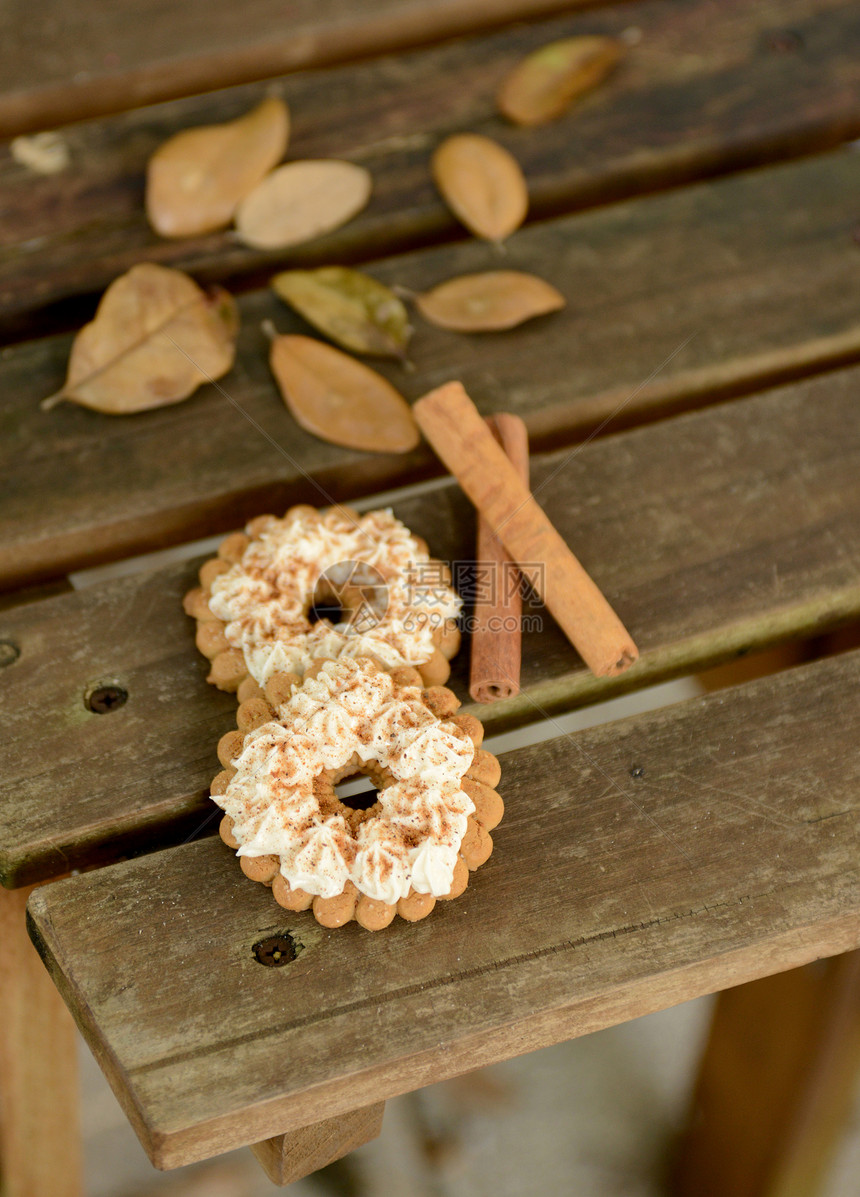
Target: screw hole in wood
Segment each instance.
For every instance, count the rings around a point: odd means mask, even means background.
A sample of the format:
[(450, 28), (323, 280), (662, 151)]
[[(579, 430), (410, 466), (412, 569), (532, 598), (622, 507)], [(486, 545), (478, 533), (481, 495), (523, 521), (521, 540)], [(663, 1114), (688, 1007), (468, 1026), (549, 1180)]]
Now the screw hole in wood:
[(281, 967), (296, 959), (300, 946), (288, 932), (279, 935), (271, 936), (261, 940), (254, 944), (252, 950), (255, 960), (266, 967)]
[(102, 683), (88, 690), (83, 701), (87, 709), (96, 714), (111, 713), (125, 704), (128, 699), (128, 692), (120, 685), (116, 683)]

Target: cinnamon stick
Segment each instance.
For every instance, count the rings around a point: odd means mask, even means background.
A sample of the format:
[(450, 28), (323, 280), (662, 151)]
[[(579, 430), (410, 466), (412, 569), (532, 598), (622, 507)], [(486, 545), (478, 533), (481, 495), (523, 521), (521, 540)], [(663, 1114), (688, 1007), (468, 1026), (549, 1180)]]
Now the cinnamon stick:
[(459, 382), (451, 382), (427, 394), (413, 406), (413, 414), (430, 444), (497, 535), (593, 673), (599, 677), (621, 674), (638, 658), (638, 650), (617, 615), (527, 489)]
[[(469, 693), (475, 701), (486, 704), (514, 696), (520, 689), (522, 599), (519, 570), (486, 519), (479, 514), (477, 536), (476, 559), (478, 574), (471, 640)], [(528, 434), (524, 422), (512, 413), (497, 413), (485, 422), (512, 464), (523, 485), (528, 486), (529, 474)]]

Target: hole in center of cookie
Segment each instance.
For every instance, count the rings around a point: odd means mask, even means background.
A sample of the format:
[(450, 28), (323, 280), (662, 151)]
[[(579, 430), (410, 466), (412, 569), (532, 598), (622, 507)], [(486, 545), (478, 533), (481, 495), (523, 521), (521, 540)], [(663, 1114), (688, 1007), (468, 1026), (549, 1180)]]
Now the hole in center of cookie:
[(322, 595), (313, 603), (309, 609), (307, 617), (312, 626), (322, 620), (327, 620), (333, 625), (337, 625), (345, 620), (347, 616), (343, 608), (333, 597)]
[(369, 810), (377, 800), (379, 791), (368, 777), (358, 774), (335, 785), (335, 792), (339, 800), (343, 805), (352, 810)]
[(333, 625), (346, 624), (349, 634), (365, 634), (373, 630), (386, 615), (389, 599), (388, 587), (381, 573), (373, 565), (349, 559), (328, 566), (318, 578), (307, 614), (311, 626), (325, 619)]

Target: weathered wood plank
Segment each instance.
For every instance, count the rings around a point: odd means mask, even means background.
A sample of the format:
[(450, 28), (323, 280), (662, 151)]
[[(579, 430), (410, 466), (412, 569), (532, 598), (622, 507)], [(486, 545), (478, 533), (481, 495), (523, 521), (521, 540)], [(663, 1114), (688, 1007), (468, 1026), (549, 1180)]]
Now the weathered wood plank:
[[(568, 309), (503, 335), (464, 336), (422, 326), (414, 340), (414, 374), (392, 364), (383, 370), (412, 398), (453, 377), (460, 377), (482, 410), (510, 409), (525, 417), (536, 445), (558, 445), (606, 423), (613, 429), (652, 413), (698, 403), (860, 354), (860, 319), (854, 297), (856, 247), (851, 239), (860, 169), (860, 156), (843, 151), (815, 160), (743, 175), (532, 227), (512, 239), (506, 263), (541, 274), (568, 294)], [(0, 578), (6, 586), (105, 559), (227, 529), (265, 506), (357, 496), (440, 469), (427, 448), (396, 458), (345, 451), (301, 432), (283, 406), (269, 372), (261, 320), (271, 318), (284, 330), (303, 327), (272, 294), (261, 293), (244, 298), (238, 364), (219, 390), (208, 386), (184, 404), (117, 419), (66, 404), (46, 414), (37, 401), (61, 384), (70, 340), (59, 336), (0, 353), (0, 389), (6, 398), (0, 416)], [(493, 265), (488, 247), (472, 242), (386, 261), (374, 270), (380, 277), (421, 289), (456, 273)]]
[(0, 132), (5, 136), (113, 111), (325, 63), (356, 58), (457, 35), (507, 21), (542, 15), (585, 0), (473, 0), (465, 5), (456, 0), (373, 0), (356, 5), (347, 0), (295, 0), (286, 8), (275, 0), (253, 0), (238, 14), (230, 0), (165, 9), (157, 0), (126, 9), (121, 6), (107, 10), (95, 0), (68, 6), (56, 0), (42, 6), (38, 24), (24, 0), (10, 0), (0, 15), (0, 43), (3, 47), (3, 84), (0, 93)]
[[(260, 273), (285, 257), (244, 248), (229, 234), (165, 242), (150, 230), (143, 211), (143, 178), (147, 157), (176, 129), (233, 118), (276, 87), (293, 111), (292, 157), (336, 156), (356, 160), (373, 172), (375, 192), (370, 208), (343, 229), (288, 255), (291, 262), (367, 259), (456, 233), (457, 228), (430, 180), (428, 156), (441, 136), (467, 127), (501, 139), (521, 162), (528, 178), (533, 214), (545, 215), (832, 144), (860, 132), (860, 14), (850, 0), (827, 0), (811, 9), (808, 0), (771, 0), (752, 6), (742, 0), (726, 0), (715, 9), (710, 0), (652, 0), (632, 6), (626, 2), (413, 53), (196, 97), (64, 130), (72, 166), (56, 176), (39, 176), (0, 149), (0, 320), (7, 323), (6, 340), (30, 327), (25, 314), (80, 294), (94, 293), (143, 257), (178, 266), (210, 280)], [(601, 89), (559, 121), (534, 129), (515, 129), (494, 115), (494, 94), (501, 78), (519, 56), (546, 41), (583, 32), (622, 33), (633, 25), (642, 39)], [(773, 31), (790, 27), (795, 49), (780, 53), (771, 49)], [(45, 317), (69, 318), (64, 308), (39, 318), (39, 334), (45, 335)]]
[(286, 1186), (343, 1157), (352, 1151), (378, 1137), (381, 1132), (384, 1113), (384, 1101), (356, 1110), (334, 1119), (328, 1119), (285, 1135), (279, 1135), (250, 1146), (270, 1180), (277, 1185)]
[[(860, 653), (785, 672), (759, 682), (507, 754), (502, 760), (507, 816), (495, 834), (495, 852), (462, 897), (422, 922), (370, 936), (353, 924), (333, 933), (277, 908), (265, 887), (249, 884), (220, 840), (211, 839), (46, 886), (30, 898), (31, 930), (58, 985), (124, 1101), (148, 1152), (159, 1166), (174, 1166), (289, 1127), (326, 1118), (454, 1074), (860, 945), (857, 704), (860, 699)], [(255, 940), (274, 931), (291, 934), (305, 949), (284, 969), (261, 968), (251, 952)]]
[[(523, 637), (523, 695), (480, 711), (490, 730), (511, 726), (788, 638), (816, 632), (860, 614), (860, 427), (855, 417), (859, 371), (855, 369), (689, 415), (535, 460), (532, 475), (537, 497), (638, 640), (642, 660), (620, 679), (594, 679), (550, 619)], [(195, 652), (192, 625), (180, 608), (180, 597), (194, 581), (194, 562), (120, 580), (2, 615), (0, 637), (18, 646), (21, 655), (5, 672), (7, 752), (0, 802), (0, 876), (7, 886), (55, 874), (71, 866), (116, 859), (122, 852), (181, 840), (209, 820), (204, 832), (215, 830), (205, 792), (215, 769), (214, 744), (233, 722), (236, 700), (205, 685), (206, 662)], [(472, 562), (475, 517), (458, 486), (448, 483), (396, 506), (397, 514), (447, 560)], [(83, 705), (88, 686), (113, 680), (128, 690), (128, 703), (109, 714), (93, 715)], [(468, 702), (468, 646), (454, 662), (454, 688)]]
[(23, 890), (13, 893), (0, 891), (0, 1075), (3, 1084), (0, 1105), (0, 1161), (3, 1197), (82, 1197), (83, 1185), (78, 1094), (77, 1039), (74, 1025), (54, 986), (49, 982), (25, 931), (25, 912), (29, 891)]

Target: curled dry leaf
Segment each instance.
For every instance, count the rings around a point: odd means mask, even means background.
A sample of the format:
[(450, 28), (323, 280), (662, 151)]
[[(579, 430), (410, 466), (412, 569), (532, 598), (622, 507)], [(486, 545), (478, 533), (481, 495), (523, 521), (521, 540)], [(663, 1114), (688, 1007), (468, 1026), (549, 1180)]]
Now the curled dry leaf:
[(156, 232), (166, 237), (194, 236), (228, 226), (239, 204), (283, 157), (289, 137), (289, 113), (283, 101), (273, 97), (266, 99), (250, 112), (232, 122), (186, 130), (170, 138), (152, 156), (148, 164), (145, 205), (149, 221)]
[(508, 151), (489, 138), (475, 134), (457, 134), (443, 141), (433, 155), (432, 170), (437, 187), (457, 218), (477, 236), (495, 242), (501, 242), (522, 224), (528, 209), (527, 185), (518, 163)]
[(340, 226), (354, 217), (368, 202), (372, 187), (371, 175), (365, 169), (349, 162), (322, 159), (291, 162), (272, 172), (242, 201), (236, 214), (236, 226), (240, 239), (249, 246), (262, 249), (281, 249), (304, 242)]
[(555, 288), (538, 277), (518, 271), (493, 271), (462, 276), (443, 283), (423, 294), (416, 296), (415, 303), (424, 318), (438, 327), (464, 332), (498, 331), (512, 328), (530, 319), (565, 307), (565, 299)]
[(542, 124), (561, 116), (576, 97), (597, 86), (617, 63), (622, 53), (621, 44), (607, 36), (579, 36), (553, 42), (536, 50), (521, 61), (504, 80), (497, 96), (498, 109), (514, 123), (525, 126)]
[(374, 452), (404, 453), (416, 447), (421, 437), (409, 406), (396, 389), (381, 375), (332, 346), (308, 337), (297, 335), (275, 336), (271, 345), (270, 364), (287, 406), (296, 420), (306, 431), (337, 445)]
[(175, 403), (191, 395), (202, 383), (222, 377), (233, 366), (238, 320), (236, 304), (230, 295), (218, 287), (207, 293), (182, 272), (150, 263), (138, 264), (112, 283), (103, 296), (93, 321), (80, 330), (73, 343), (65, 386), (41, 404), (47, 410), (65, 399), (107, 414), (126, 414)]
[(334, 266), (309, 271), (297, 270), (280, 273), (273, 278), (272, 285), (276, 293), (311, 324), (344, 347), (355, 352), (384, 356), (404, 357), (412, 330), (405, 305), (387, 286), (370, 276), (349, 268)]

